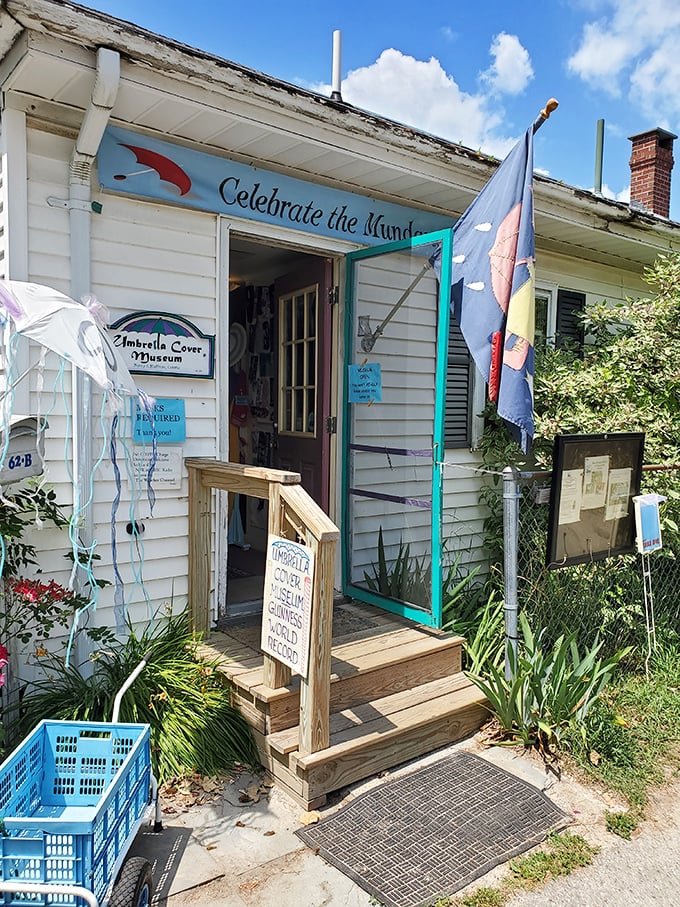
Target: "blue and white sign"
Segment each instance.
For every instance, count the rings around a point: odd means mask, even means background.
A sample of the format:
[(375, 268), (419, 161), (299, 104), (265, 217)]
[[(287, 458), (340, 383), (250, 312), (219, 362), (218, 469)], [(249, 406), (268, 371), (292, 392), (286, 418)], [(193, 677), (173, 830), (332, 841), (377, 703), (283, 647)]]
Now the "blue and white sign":
[(353, 403), (365, 403), (382, 402), (382, 380), (380, 363), (365, 363), (359, 365), (349, 365), (349, 381), (348, 402)]
[(185, 403), (184, 399), (156, 398), (151, 415), (153, 420), (153, 426), (146, 412), (137, 405), (134, 416), (133, 439), (135, 443), (151, 443), (153, 439), (153, 429), (155, 425), (157, 443), (183, 443), (186, 439)]
[(659, 508), (660, 503), (667, 499), (663, 496), (652, 493), (632, 497), (633, 499), (636, 523), (637, 547), (639, 553), (645, 554), (662, 548), (661, 530)]
[(98, 154), (98, 179), (104, 188), (121, 193), (172, 202), (179, 205), (287, 227), (319, 235), (337, 237), (365, 245), (371, 245), (411, 238), (454, 225), (452, 218), (384, 202), (370, 197), (334, 189), (194, 150), (115, 127), (109, 127), (105, 132)]

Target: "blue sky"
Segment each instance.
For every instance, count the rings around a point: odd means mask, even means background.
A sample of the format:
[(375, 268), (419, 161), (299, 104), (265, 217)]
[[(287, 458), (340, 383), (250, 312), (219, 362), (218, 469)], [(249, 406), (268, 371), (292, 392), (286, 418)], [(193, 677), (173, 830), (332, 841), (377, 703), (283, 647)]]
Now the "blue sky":
[[(487, 0), (470, 3), (369, 0), (329, 4), (275, 0), (195, 0), (190, 4), (174, 0), (89, 0), (85, 5), (281, 79), (329, 94), (332, 68), (332, 32), (342, 31), (342, 92), (344, 101), (501, 158), (553, 95), (561, 105), (535, 137), (535, 168), (569, 184), (590, 189), (594, 182), (597, 120), (605, 119), (603, 193), (628, 201), (630, 135), (658, 126), (680, 134), (680, 0)], [(677, 163), (671, 201), (671, 217), (680, 221), (680, 167)], [(680, 139), (674, 156), (680, 162)]]

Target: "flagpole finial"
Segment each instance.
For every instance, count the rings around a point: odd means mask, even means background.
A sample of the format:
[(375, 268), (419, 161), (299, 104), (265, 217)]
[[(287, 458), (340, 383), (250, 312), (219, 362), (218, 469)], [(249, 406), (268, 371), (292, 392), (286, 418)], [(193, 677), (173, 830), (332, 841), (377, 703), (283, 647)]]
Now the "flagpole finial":
[(534, 123), (532, 128), (534, 134), (550, 116), (553, 111), (559, 106), (559, 102), (554, 98), (550, 98), (547, 102), (545, 106), (540, 112)]
[(540, 115), (543, 119), (548, 119), (552, 112), (559, 106), (559, 102), (554, 98), (550, 98), (547, 102), (544, 108), (541, 110)]

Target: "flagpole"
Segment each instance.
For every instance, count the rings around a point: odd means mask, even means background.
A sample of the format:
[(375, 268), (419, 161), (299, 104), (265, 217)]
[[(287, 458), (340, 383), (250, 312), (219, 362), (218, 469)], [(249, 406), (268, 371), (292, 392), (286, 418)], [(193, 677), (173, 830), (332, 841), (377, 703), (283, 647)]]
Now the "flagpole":
[(533, 124), (533, 132), (535, 135), (536, 132), (550, 116), (553, 111), (559, 106), (559, 102), (554, 98), (550, 98), (547, 102), (544, 108), (540, 111), (539, 115)]

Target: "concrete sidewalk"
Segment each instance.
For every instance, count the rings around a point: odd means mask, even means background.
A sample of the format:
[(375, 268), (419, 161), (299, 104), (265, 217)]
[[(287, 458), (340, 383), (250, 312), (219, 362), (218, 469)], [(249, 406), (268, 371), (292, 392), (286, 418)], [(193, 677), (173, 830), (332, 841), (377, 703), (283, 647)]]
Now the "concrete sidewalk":
[[(206, 803), (186, 807), (171, 800), (165, 803), (164, 833), (159, 837), (149, 833), (139, 836), (134, 849), (156, 863), (154, 904), (175, 907), (198, 905), (205, 907), (258, 907), (271, 904), (280, 907), (365, 907), (372, 903), (370, 895), (308, 848), (293, 834), (310, 817), (276, 787), (261, 786), (261, 777), (241, 775), (228, 782)], [(318, 811), (322, 819), (371, 787), (435, 761), (461, 748), (487, 759), (545, 791), (558, 806), (575, 819), (570, 829), (606, 849), (621, 841), (606, 831), (604, 813), (618, 805), (614, 799), (564, 777), (558, 781), (538, 760), (513, 749), (484, 747), (477, 736), (340, 791), (327, 806)], [(507, 872), (507, 867), (501, 864), (472, 886), (496, 884)]]

